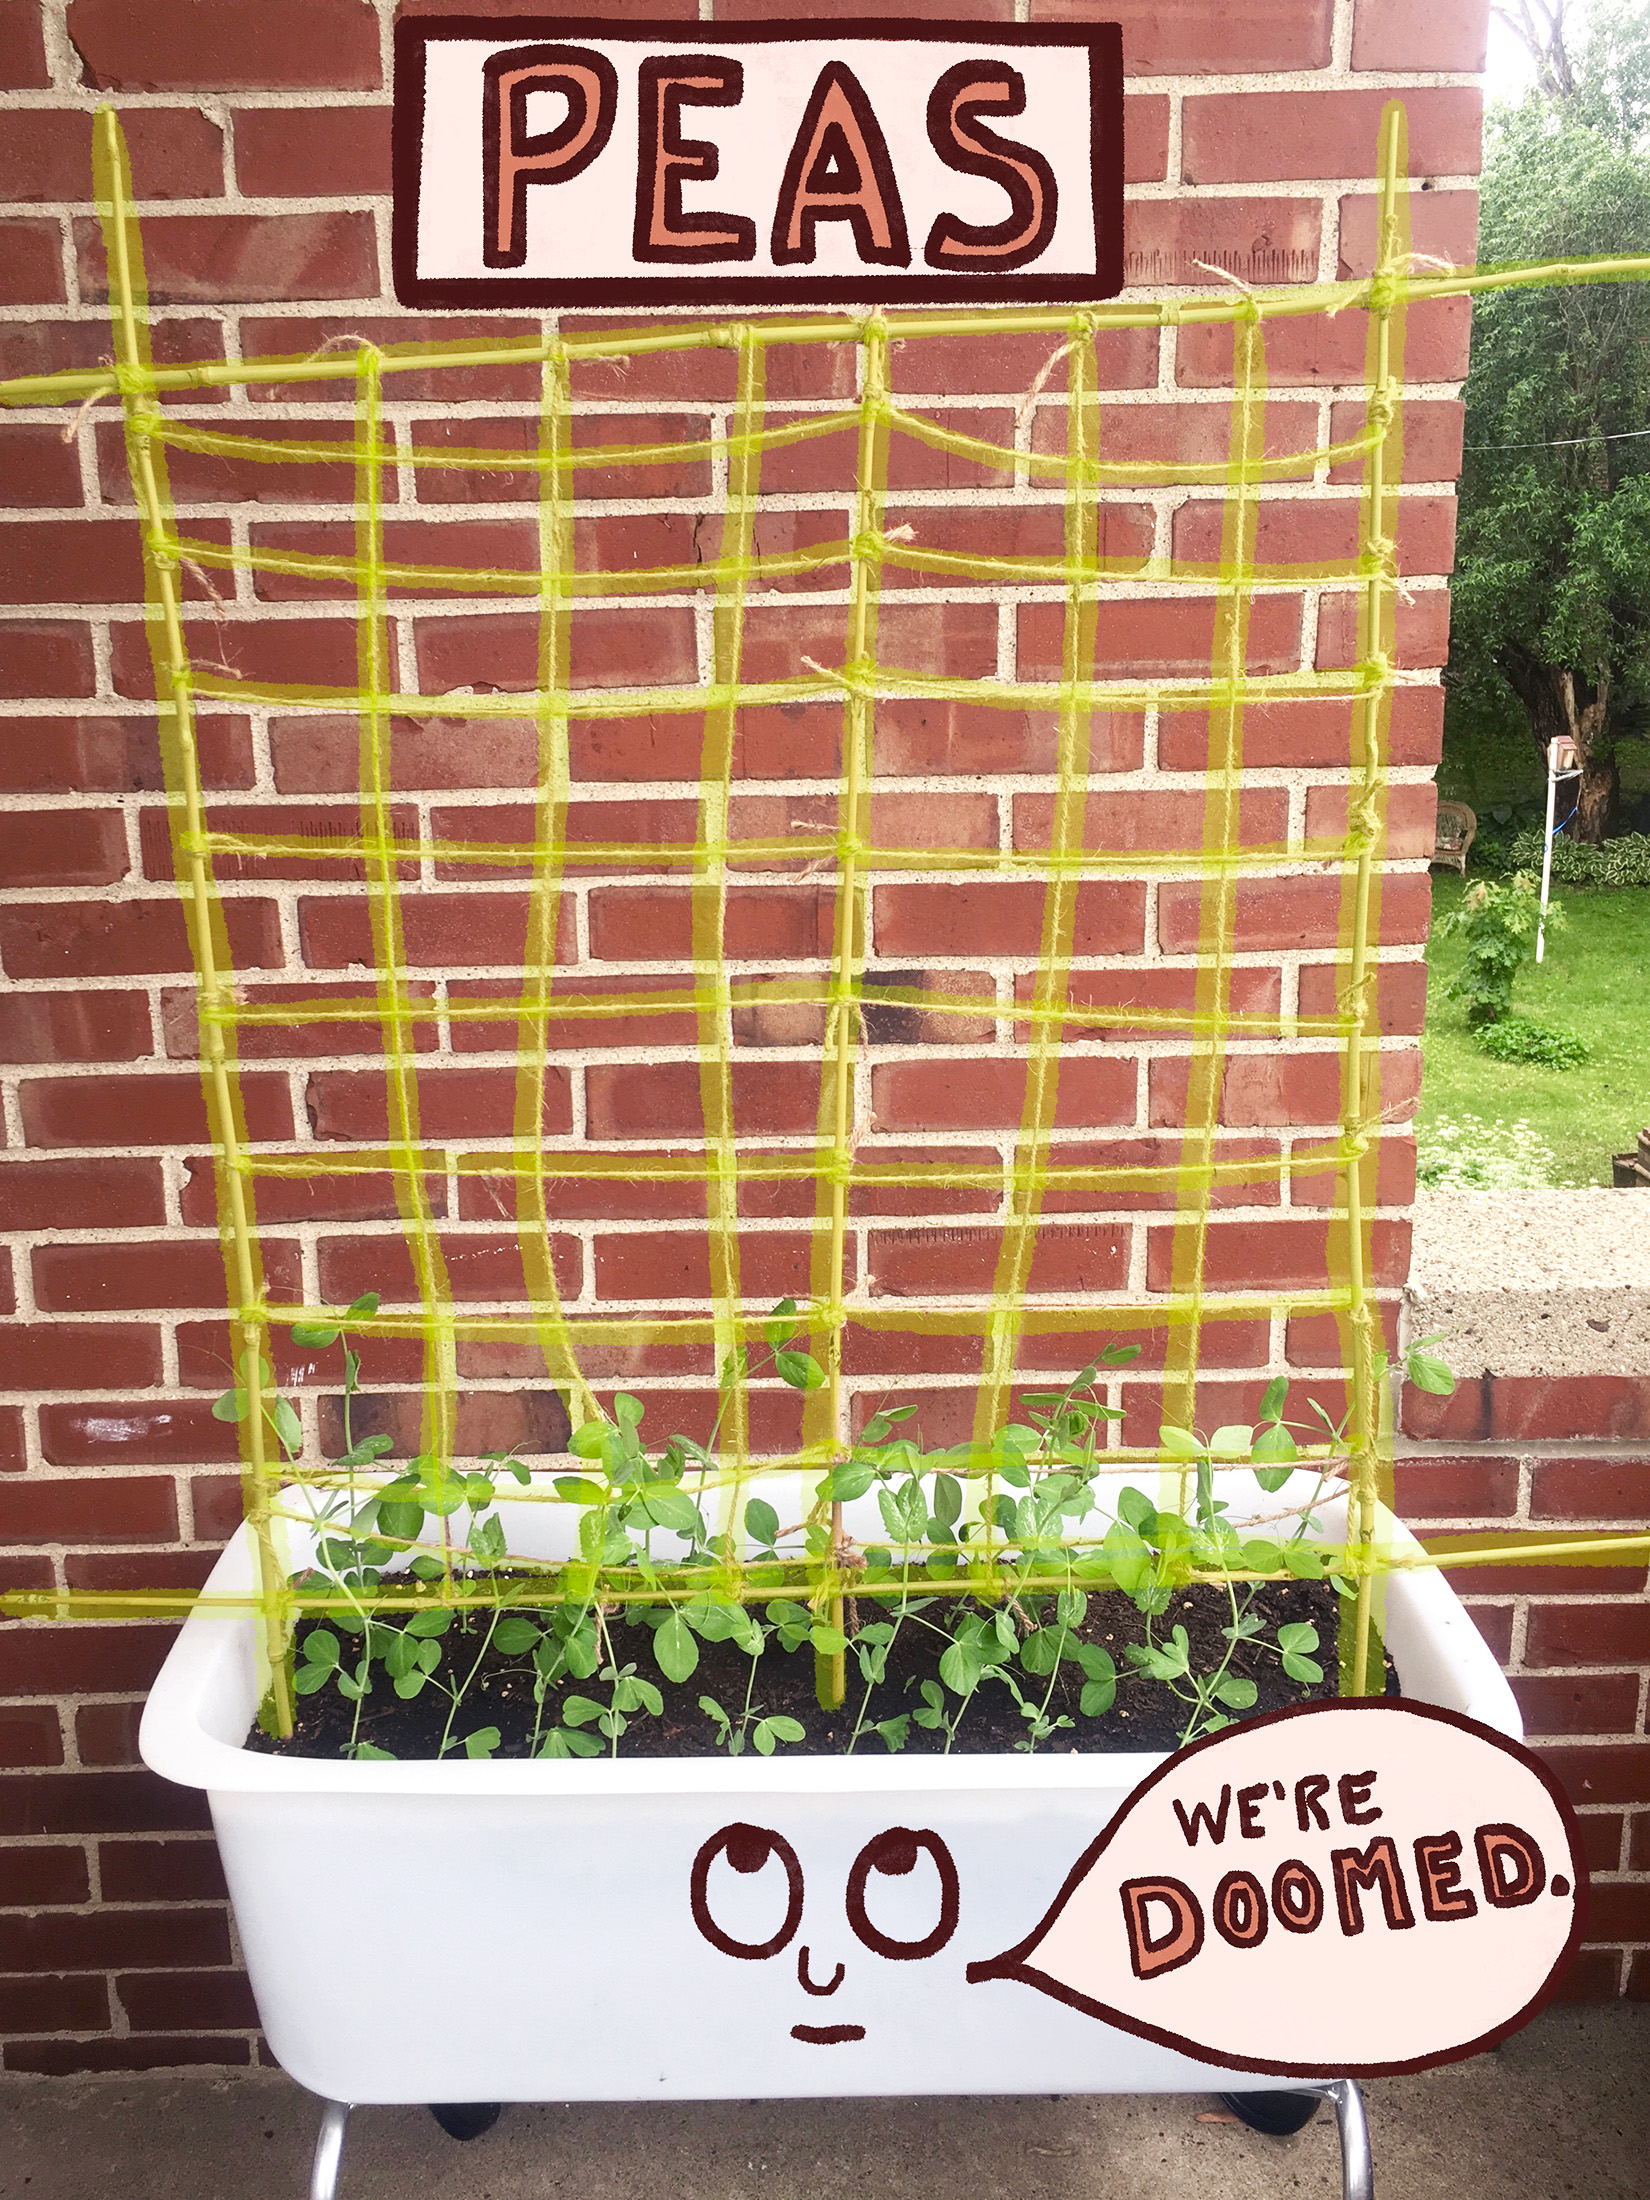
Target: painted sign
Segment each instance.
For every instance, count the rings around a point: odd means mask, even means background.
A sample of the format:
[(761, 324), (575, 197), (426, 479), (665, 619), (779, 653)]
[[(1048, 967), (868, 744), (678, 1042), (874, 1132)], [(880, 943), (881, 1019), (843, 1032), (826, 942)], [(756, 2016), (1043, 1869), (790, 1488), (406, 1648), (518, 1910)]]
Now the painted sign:
[(1116, 294), (1122, 282), (1122, 55), (1118, 26), (776, 21), (741, 26), (458, 16), (406, 19), (396, 25), (394, 264), (397, 297), (419, 307), (1091, 300)]
[(1480, 2051), (1524, 2024), (1552, 1991), (1581, 1936), (1585, 1868), (1574, 1818), (1550, 1773), (1529, 1753), (1466, 1718), (1431, 1707), (1374, 1700), (1308, 1706), (1244, 1722), (1172, 1756), (1077, 1861), (1050, 1909), (1025, 1941), (967, 1970), (971, 1983), (1017, 1979), (1079, 2010), (1204, 2060), (1271, 2075), (1372, 2077), (1427, 2068)]

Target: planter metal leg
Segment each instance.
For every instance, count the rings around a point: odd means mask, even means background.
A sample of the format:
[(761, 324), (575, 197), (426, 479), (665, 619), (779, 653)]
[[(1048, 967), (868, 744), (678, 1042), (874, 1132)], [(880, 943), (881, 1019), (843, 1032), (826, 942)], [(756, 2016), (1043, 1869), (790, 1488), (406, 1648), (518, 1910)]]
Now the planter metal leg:
[(309, 2200), (336, 2200), (347, 2127), (351, 2109), (350, 2104), (329, 2100), (323, 2104), (323, 2114), (313, 2159)]
[(1335, 2107), (1341, 2149), (1343, 2200), (1374, 2200), (1373, 2169), (1369, 2132), (1360, 2090), (1355, 2081), (1343, 2079), (1328, 2086), (1324, 2091)]

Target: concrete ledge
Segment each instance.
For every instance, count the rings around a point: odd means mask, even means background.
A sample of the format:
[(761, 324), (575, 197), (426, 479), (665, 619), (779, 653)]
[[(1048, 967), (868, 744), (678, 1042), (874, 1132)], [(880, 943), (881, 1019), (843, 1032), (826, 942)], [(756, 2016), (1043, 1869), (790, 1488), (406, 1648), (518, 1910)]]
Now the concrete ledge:
[(1504, 1192), (1422, 1191), (1416, 1196), (1411, 1277), (1405, 1293), (1405, 1326), (1410, 1338), (1436, 1331), (1449, 1332), (1441, 1351), (1460, 1376), (1650, 1376), (1650, 1196), (1637, 1190), (1592, 1188)]

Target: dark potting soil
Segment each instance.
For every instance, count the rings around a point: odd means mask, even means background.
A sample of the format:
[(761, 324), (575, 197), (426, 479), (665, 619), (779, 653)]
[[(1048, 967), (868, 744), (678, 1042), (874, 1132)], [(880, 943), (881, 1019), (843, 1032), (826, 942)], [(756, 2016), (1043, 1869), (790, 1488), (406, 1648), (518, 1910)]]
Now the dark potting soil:
[[(1084, 1673), (1069, 1660), (1060, 1666), (1048, 1712), (1072, 1721), (1037, 1746), (1042, 1752), (1164, 1750), (1177, 1746), (1191, 1709), (1155, 1679), (1138, 1676), (1124, 1656), (1124, 1645), (1144, 1640), (1144, 1622), (1130, 1597), (1108, 1590), (1091, 1594), (1079, 1639), (1107, 1648), (1118, 1666), (1117, 1699), (1110, 1712), (1086, 1718), (1079, 1709)], [(699, 1668), (684, 1683), (668, 1684), (654, 1662), (652, 1630), (616, 1617), (607, 1623), (618, 1659), (663, 1691), (663, 1715), (633, 1714), (618, 1747), (624, 1757), (716, 1755), (718, 1726), (698, 1704), (708, 1694), (736, 1719), (745, 1703), (751, 1660), (731, 1642), (701, 1643)], [(1252, 1609), (1273, 1639), (1279, 1625), (1309, 1620), (1317, 1625), (1324, 1681), (1306, 1686), (1285, 1676), (1277, 1654), (1251, 1641), (1238, 1645), (1228, 1670), (1256, 1682), (1257, 1700), (1246, 1716), (1335, 1696), (1338, 1597), (1328, 1583), (1260, 1584)], [(866, 1689), (850, 1649), (846, 1705), (828, 1713), (816, 1703), (813, 1650), (785, 1651), (772, 1638), (758, 1663), (751, 1700), (754, 1717), (788, 1716), (804, 1726), (805, 1740), (780, 1745), (780, 1753), (841, 1754), (858, 1722)], [(535, 1718), (531, 1658), (489, 1652), (453, 1720), (449, 1754), (461, 1752), (464, 1736), (492, 1725), (500, 1731), (497, 1758), (528, 1756)], [(358, 1728), (358, 1738), (401, 1759), (435, 1758), (451, 1704), (434, 1686), (404, 1701), (377, 1664)], [(923, 1707), (922, 1682), (936, 1682), (945, 1638), (907, 1618), (891, 1648), (886, 1679), (872, 1689), (856, 1751), (884, 1754), (875, 1723)], [(280, 1742), (254, 1727), (246, 1747), (263, 1753), (332, 1758), (348, 1751), (356, 1709), (331, 1686), (298, 1700), (294, 1735)], [(1225, 1592), (1213, 1585), (1188, 1585), (1153, 1626), (1156, 1640), (1183, 1624), (1194, 1669), (1207, 1674), (1219, 1667), (1231, 1611)], [(957, 1732), (953, 1754), (1004, 1753), (1023, 1738), (1027, 1726), (1006, 1686), (988, 1677), (980, 1686)], [(470, 1672), (486, 1625), (479, 1618), (450, 1627), (435, 1676), (444, 1683)], [(564, 1681), (547, 1692), (541, 1733), (560, 1723), (558, 1700), (565, 1692), (606, 1703), (612, 1690), (598, 1678)], [(904, 1752), (939, 1754), (945, 1736), (911, 1722)], [(1021, 1691), (1037, 1702), (1046, 1683), (1018, 1674)], [(1386, 1694), (1400, 1693), (1390, 1657), (1386, 1658)], [(860, 1619), (881, 1618), (866, 1601)], [(946, 1616), (936, 1603), (927, 1616)]]

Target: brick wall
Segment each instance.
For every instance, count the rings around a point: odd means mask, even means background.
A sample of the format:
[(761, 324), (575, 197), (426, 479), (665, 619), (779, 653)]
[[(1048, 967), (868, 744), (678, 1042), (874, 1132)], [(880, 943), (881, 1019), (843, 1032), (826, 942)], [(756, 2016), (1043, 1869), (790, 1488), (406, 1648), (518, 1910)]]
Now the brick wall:
[[(101, 1588), (196, 1583), (240, 1511), (233, 1433), (209, 1418), (228, 1342), (185, 931), (171, 871), (133, 512), (114, 407), (0, 418), (0, 964), (0, 1389), (0, 1580)], [(536, 332), (535, 321), (403, 316), (388, 293), (388, 0), (0, 0), (0, 374), (93, 363), (110, 350), (89, 171), (90, 111), (111, 95), (129, 133), (162, 360), (309, 352), (332, 338)], [(1465, 262), (1473, 247), (1483, 0), (1032, 0), (1031, 17), (1122, 19), (1128, 72), (1130, 286), (1199, 285), (1203, 260), (1260, 283), (1328, 279), (1371, 266), (1373, 139), (1384, 99), (1407, 98), (1417, 249)], [(169, 1629), (144, 1623), (0, 1627), (0, 2024), (6, 2068), (55, 2071), (249, 2059), (256, 2037), (202, 1808), (137, 1766), (136, 1715)], [(1382, 913), (1377, 1283), (1393, 1299), (1405, 1278), (1429, 845), (1468, 314), (1458, 303), (1411, 315), (1392, 806)], [(1020, 1118), (1024, 1034), (1010, 1013), (1037, 959), (1040, 886), (963, 874), (876, 885), (868, 946), (873, 980), (996, 996), (977, 1026), (903, 1007), (869, 1014), (857, 1096), (861, 1154), (1003, 1159)], [(307, 983), (363, 996), (362, 1024), (251, 1036), (243, 1081), (252, 1138), (330, 1151), (382, 1133), (382, 1078), (363, 897), (348, 865), (237, 860), (220, 868), (234, 959), (249, 1000)], [(1186, 1041), (1125, 1012), (1191, 1004), (1197, 887), (1147, 876), (1097, 882), (1081, 898), (1075, 999), (1121, 1012), (1068, 1051), (1060, 1122), (1069, 1160), (1172, 1161), (1186, 1087)], [(1051, 726), (962, 704), (878, 709), (877, 835), (921, 846), (1031, 848), (1049, 831)], [(570, 1306), (619, 1312), (692, 1305), (705, 1284), (701, 1194), (564, 1182), (551, 1187), (558, 1283)], [(690, 1023), (556, 1030), (543, 1126), (550, 1143), (653, 1150), (701, 1132)], [(315, 833), (354, 824), (355, 736), (311, 715), (220, 712), (202, 720), (202, 761), (219, 824)], [(1226, 448), (1229, 330), (1111, 333), (1097, 345), (1106, 457), (1220, 457)], [(522, 834), (537, 756), (526, 721), (464, 726), (433, 712), (394, 729), (395, 800), (410, 831), (505, 840)], [(314, 1300), (411, 1289), (386, 1182), (262, 1190), (271, 1292)], [(270, 680), (354, 680), (350, 610), (321, 584), (248, 575), (188, 583), (193, 650)], [(691, 721), (581, 720), (572, 744), (573, 837), (691, 839), (700, 731)], [(883, 656), (954, 674), (1045, 676), (1061, 613), (1047, 595), (889, 576)], [(1140, 850), (1196, 844), (1208, 724), (1187, 712), (1110, 714), (1097, 727), (1090, 835)], [(1001, 1207), (995, 1193), (917, 1191), (855, 1209), (850, 1255), (864, 1290), (895, 1301), (988, 1287)], [(172, 479), (188, 527), (210, 541), (348, 550), (349, 468), (255, 466), (175, 452)], [(1334, 1007), (1339, 884), (1306, 861), (1240, 886), (1236, 1006), (1284, 1015)], [(996, 441), (1059, 448), (1065, 368), (1019, 416), (1052, 346), (1041, 337), (907, 345), (894, 367), (901, 400)], [(657, 986), (686, 950), (683, 887), (593, 863), (568, 871), (559, 953), (570, 989)], [(525, 925), (521, 882), (435, 865), (407, 886), (412, 976), (439, 1009), (454, 986), (512, 996)], [(1298, 849), (1344, 820), (1351, 707), (1312, 704), (1250, 715), (1245, 832)], [(902, 445), (888, 520), (938, 544), (1058, 551), (1058, 492)], [(391, 556), (532, 567), (537, 543), (521, 476), (403, 469), (388, 484)], [(735, 754), (735, 834), (832, 829), (838, 759), (834, 709), (745, 712)], [(1212, 1286), (1260, 1293), (1323, 1282), (1333, 1185), (1290, 1177), (1226, 1192), (1209, 1240)], [(1341, 1097), (1333, 1041), (1236, 1044), (1222, 1093), (1223, 1152), (1278, 1156), (1335, 1130)], [(1034, 1289), (1104, 1306), (1166, 1289), (1171, 1224), (1153, 1194), (1098, 1213), (1084, 1196), (1045, 1233)], [(533, 619), (512, 605), (439, 596), (394, 607), (406, 688), (530, 685)], [(1361, 420), (1364, 324), (1356, 314), (1274, 324), (1267, 337), (1273, 447), (1348, 435)], [(718, 434), (733, 396), (729, 353), (581, 369), (581, 436)], [(584, 476), (580, 557), (649, 563), (704, 554), (708, 467)], [(418, 1027), (423, 1131), (457, 1150), (510, 1139), (513, 1028), (438, 1019)], [(818, 1018), (761, 1008), (736, 1020), (735, 1113), (747, 1138), (807, 1143), (817, 1108)], [(1251, 1413), (1270, 1372), (1289, 1366), (1338, 1397), (1343, 1345), (1330, 1321), (1210, 1320), (1198, 1412), (1209, 1423)], [(575, 682), (706, 677), (707, 613), (676, 599), (577, 613)], [(518, 448), (533, 435), (535, 373), (392, 378), (387, 416), (402, 438)], [(819, 968), (832, 896), (796, 868), (742, 875), (730, 898), (728, 949), (753, 976)], [(457, 1291), (470, 1307), (518, 1303), (523, 1286), (505, 1186), (450, 1173), (430, 1187)], [(535, 1354), (467, 1347), (462, 1446), (554, 1450), (566, 1425)], [(1100, 613), (1108, 669), (1196, 674), (1208, 661), (1209, 604), (1122, 582)], [(838, 437), (770, 458), (757, 539), (767, 552), (847, 531), (852, 457)], [(965, 1432), (977, 1360), (952, 1340), (856, 1339), (848, 1394), (897, 1381), (921, 1398), (930, 1441)], [(747, 677), (839, 654), (845, 596), (832, 584), (759, 589), (748, 618)], [(1350, 661), (1349, 598), (1303, 586), (1258, 599), (1250, 656), (1273, 669)], [(1259, 556), (1280, 563), (1351, 550), (1358, 474), (1349, 467), (1269, 495)], [(1217, 492), (1107, 492), (1107, 548), (1214, 558)], [(203, 392), (196, 413), (273, 436), (349, 439), (349, 378), (326, 386)], [(806, 1291), (813, 1198), (750, 1194), (740, 1236), (752, 1296)], [(655, 1417), (702, 1432), (712, 1410), (709, 1353), (662, 1347), (585, 1360), (594, 1378), (666, 1394)], [(802, 414), (852, 400), (855, 351), (846, 345), (774, 356), (769, 401)], [(1119, 1388), (1128, 1442), (1155, 1440), (1163, 1333), (1147, 1329), (1141, 1373)], [(415, 1354), (381, 1344), (367, 1370), (404, 1450)], [(755, 1441), (794, 1441), (793, 1399), (757, 1386)], [(782, 13), (741, 0), (648, 0), (652, 17)], [(1011, 19), (1014, 0), (911, 0), (910, 14)], [(1075, 1367), (1084, 1335), (1028, 1344), (1026, 1368)], [(336, 1438), (310, 1387), (310, 1442)]]
[[(1558, 1775), (1581, 1819), (1591, 1870), (1589, 1934), (1565, 1988), (1573, 2000), (1650, 1999), (1650, 1745), (1645, 1724), (1650, 1686), (1650, 1585), (1642, 1554), (1635, 1563), (1460, 1567), (1449, 1575), (1508, 1673), (1532, 1744)], [(1462, 1382), (1448, 1401), (1406, 1392), (1396, 1477), (1398, 1509), (1421, 1535), (1520, 1531), (1559, 1536), (1642, 1531), (1650, 1515), (1650, 1378), (1642, 1375), (1499, 1376), (1492, 1372)]]

